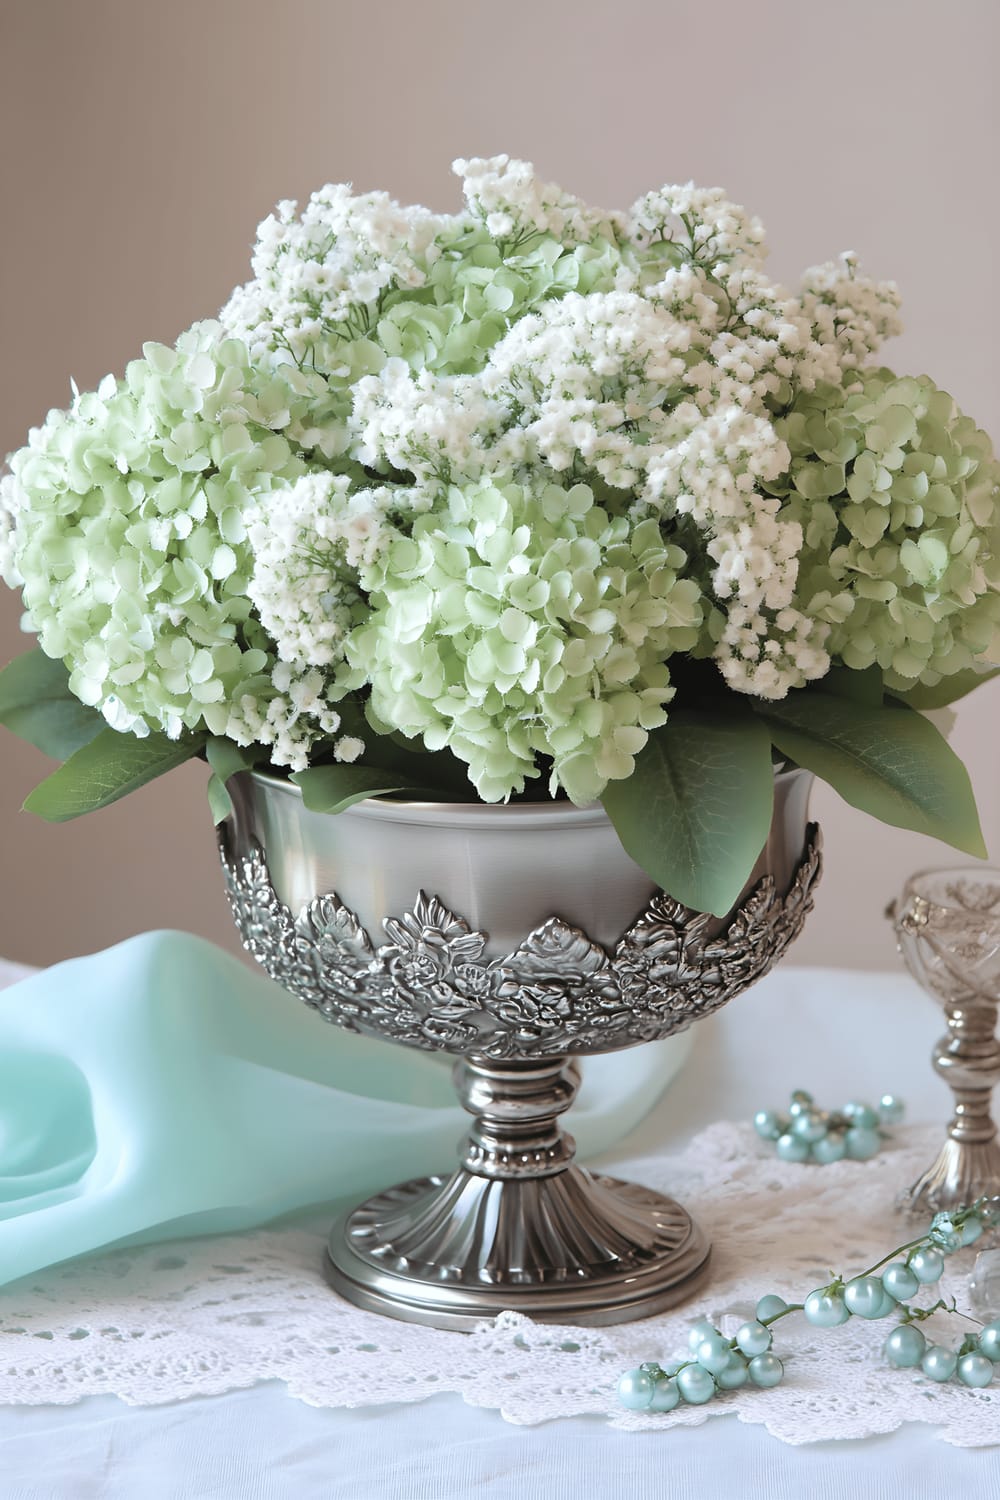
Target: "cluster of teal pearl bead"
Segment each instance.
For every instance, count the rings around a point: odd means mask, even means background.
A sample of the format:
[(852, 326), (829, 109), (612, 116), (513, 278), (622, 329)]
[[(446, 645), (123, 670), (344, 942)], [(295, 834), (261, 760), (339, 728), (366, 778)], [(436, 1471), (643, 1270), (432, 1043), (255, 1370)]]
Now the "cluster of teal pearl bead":
[(787, 1304), (780, 1298), (769, 1296), (757, 1304), (756, 1317), (744, 1323), (732, 1339), (728, 1339), (707, 1319), (701, 1319), (693, 1325), (689, 1335), (690, 1358), (667, 1370), (654, 1361), (624, 1373), (617, 1384), (618, 1399), (623, 1406), (634, 1411), (668, 1412), (682, 1402), (700, 1406), (717, 1394), (739, 1388), (749, 1383), (761, 1388), (775, 1387), (785, 1374), (782, 1362), (771, 1350), (773, 1335), (763, 1319), (786, 1310)]
[[(966, 1387), (983, 1388), (992, 1382), (996, 1366), (1000, 1361), (1000, 1318), (981, 1327), (977, 1334), (968, 1336), (957, 1350), (929, 1342), (920, 1327), (910, 1320), (891, 1330), (882, 1351), (889, 1363), (899, 1368), (919, 1368), (926, 1377), (940, 1384), (954, 1378)], [(975, 1215), (938, 1213), (935, 1217), (927, 1240), (910, 1251), (905, 1262), (893, 1262), (882, 1273), (882, 1282), (897, 1289), (897, 1301), (915, 1293), (919, 1283), (932, 1284), (943, 1274), (945, 1256), (976, 1241), (983, 1231), (983, 1221)]]
[(770, 1109), (758, 1110), (753, 1119), (754, 1128), (763, 1139), (773, 1142), (776, 1155), (782, 1160), (793, 1163), (812, 1162), (828, 1164), (844, 1159), (865, 1161), (877, 1154), (882, 1144), (884, 1127), (900, 1123), (904, 1114), (904, 1104), (892, 1094), (883, 1095), (877, 1107), (858, 1101), (847, 1102), (840, 1110), (827, 1112), (817, 1108), (811, 1094), (799, 1088), (792, 1093), (788, 1110), (784, 1115)]
[(854, 1317), (875, 1321), (901, 1311), (905, 1320), (891, 1331), (883, 1347), (884, 1357), (896, 1368), (918, 1368), (930, 1380), (941, 1383), (954, 1377), (966, 1387), (981, 1388), (990, 1384), (1000, 1360), (1000, 1318), (980, 1328), (978, 1334), (967, 1337), (957, 1351), (927, 1341), (918, 1324), (924, 1314), (907, 1306), (907, 1300), (942, 1277), (946, 1255), (977, 1242), (983, 1231), (985, 1218), (970, 1209), (935, 1215), (928, 1235), (905, 1248), (905, 1257), (846, 1281), (839, 1278), (809, 1293), (802, 1304), (790, 1304), (774, 1293), (759, 1299), (753, 1316), (729, 1340), (706, 1318), (695, 1323), (689, 1333), (690, 1358), (666, 1369), (654, 1360), (624, 1373), (617, 1384), (620, 1404), (630, 1410), (665, 1414), (683, 1402), (699, 1406), (717, 1395), (751, 1384), (765, 1389), (779, 1384), (785, 1368), (773, 1350), (770, 1323), (799, 1310), (809, 1323), (818, 1328), (834, 1328)]

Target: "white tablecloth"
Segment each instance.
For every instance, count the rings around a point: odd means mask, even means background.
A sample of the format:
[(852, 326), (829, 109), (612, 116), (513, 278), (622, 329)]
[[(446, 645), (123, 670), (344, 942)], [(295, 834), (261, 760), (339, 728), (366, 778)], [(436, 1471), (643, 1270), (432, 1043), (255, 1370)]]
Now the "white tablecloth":
[[(1000, 1447), (963, 1451), (937, 1441), (933, 1428), (917, 1423), (886, 1437), (792, 1448), (728, 1417), (696, 1429), (641, 1433), (614, 1432), (599, 1419), (573, 1419), (523, 1430), (449, 1396), (412, 1406), (348, 1411), (315, 1410), (291, 1399), (276, 1385), (159, 1408), (131, 1409), (110, 1398), (91, 1398), (71, 1408), (0, 1408), (0, 1500), (293, 1500), (462, 1500), (487, 1492), (492, 1500), (575, 1500), (583, 1496), (644, 1500), (691, 1493), (701, 1500), (782, 1500), (807, 1494), (814, 1500), (936, 1500), (953, 1490), (971, 1498), (1000, 1496)], [(675, 1144), (717, 1118), (742, 1118), (763, 1105), (782, 1106), (793, 1086), (807, 1087), (825, 1107), (894, 1091), (908, 1099), (910, 1120), (946, 1119), (950, 1097), (929, 1066), (930, 1049), (942, 1028), (940, 1013), (906, 976), (784, 968), (701, 1027), (694, 1056), (656, 1110), (615, 1154)]]

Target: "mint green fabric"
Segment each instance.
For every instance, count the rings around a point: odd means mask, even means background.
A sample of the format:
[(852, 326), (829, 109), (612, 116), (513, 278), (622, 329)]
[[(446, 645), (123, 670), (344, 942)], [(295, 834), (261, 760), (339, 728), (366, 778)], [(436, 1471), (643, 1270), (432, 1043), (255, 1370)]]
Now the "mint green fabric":
[[(311, 1205), (363, 1196), (394, 1181), (451, 1166), (467, 1121), (451, 1089), (449, 1060), (340, 1031), (219, 948), (190, 935), (166, 931), (143, 934), (106, 951), (43, 970), (0, 993), (0, 1284), (51, 1264), (115, 1244), (248, 1228)], [(626, 1133), (650, 1109), (689, 1049), (688, 1036), (586, 1061), (582, 1092), (569, 1120), (582, 1155), (598, 1152)]]

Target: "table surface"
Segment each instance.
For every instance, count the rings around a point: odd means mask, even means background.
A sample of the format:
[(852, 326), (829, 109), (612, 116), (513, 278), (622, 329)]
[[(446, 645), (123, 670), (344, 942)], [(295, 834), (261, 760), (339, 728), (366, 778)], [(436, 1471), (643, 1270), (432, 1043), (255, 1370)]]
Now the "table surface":
[[(934, 1427), (916, 1423), (884, 1437), (790, 1447), (731, 1416), (710, 1418), (702, 1427), (633, 1433), (612, 1430), (599, 1418), (569, 1419), (521, 1429), (449, 1395), (414, 1405), (339, 1411), (312, 1409), (274, 1385), (154, 1408), (129, 1408), (112, 1398), (89, 1398), (74, 1406), (0, 1408), (0, 1500), (293, 1500), (464, 1500), (485, 1492), (494, 1500), (575, 1500), (583, 1496), (660, 1500), (666, 1494), (697, 1494), (700, 1500), (776, 1500), (808, 1494), (815, 1500), (925, 1500), (956, 1489), (969, 1497), (1000, 1497), (1000, 1446), (966, 1451), (938, 1441)], [(784, 967), (699, 1028), (694, 1054), (658, 1105), (615, 1154), (674, 1148), (716, 1118), (746, 1118), (762, 1105), (781, 1106), (793, 1087), (806, 1087), (827, 1107), (892, 1091), (907, 1099), (909, 1120), (946, 1120), (950, 1097), (929, 1066), (930, 1051), (942, 1028), (940, 1012), (906, 976)]]

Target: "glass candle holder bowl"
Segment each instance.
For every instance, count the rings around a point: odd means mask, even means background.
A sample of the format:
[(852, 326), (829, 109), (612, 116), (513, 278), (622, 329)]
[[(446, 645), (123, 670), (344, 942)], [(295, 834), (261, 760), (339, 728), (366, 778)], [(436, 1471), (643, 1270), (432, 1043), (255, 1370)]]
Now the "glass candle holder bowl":
[(1000, 1245), (994, 1245), (979, 1252), (968, 1285), (969, 1303), (974, 1314), (986, 1323), (1000, 1317)]

